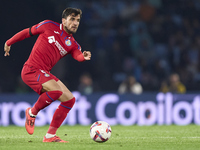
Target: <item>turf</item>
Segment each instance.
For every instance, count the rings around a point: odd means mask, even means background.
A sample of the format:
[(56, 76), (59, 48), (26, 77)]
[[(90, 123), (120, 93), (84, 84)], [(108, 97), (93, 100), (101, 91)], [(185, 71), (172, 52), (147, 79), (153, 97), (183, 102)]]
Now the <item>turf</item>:
[(154, 150), (195, 150), (200, 149), (200, 127), (196, 125), (180, 126), (171, 125), (171, 126), (116, 126), (112, 126), (112, 136), (107, 142), (103, 143), (97, 143), (92, 140), (89, 135), (89, 126), (75, 126), (63, 126), (57, 131), (57, 135), (61, 137), (64, 140), (68, 140), (70, 143), (43, 143), (42, 140), (49, 126), (35, 127), (35, 133), (32, 135), (28, 135), (24, 127), (11, 126), (7, 127), (0, 127), (0, 150), (48, 150), (61, 150), (65, 149), (72, 150), (92, 150), (96, 149), (101, 150)]

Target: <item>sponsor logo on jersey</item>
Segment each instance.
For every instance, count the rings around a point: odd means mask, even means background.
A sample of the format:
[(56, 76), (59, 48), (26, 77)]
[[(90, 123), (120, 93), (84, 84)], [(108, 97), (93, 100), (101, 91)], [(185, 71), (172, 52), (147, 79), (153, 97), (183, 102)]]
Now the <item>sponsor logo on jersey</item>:
[[(56, 47), (57, 47), (60, 52), (61, 56), (63, 56), (67, 54), (67, 52), (60, 44), (57, 40), (56, 41), (54, 36), (50, 36), (49, 38), (48, 36), (48, 41), (50, 44), (54, 43)], [(71, 44), (71, 41), (70, 42)], [(66, 43), (66, 42), (65, 41), (65, 43)]]
[(71, 42), (68, 38), (65, 42), (65, 43), (67, 46), (71, 46)]
[(50, 44), (54, 42), (55, 42), (55, 37), (53, 36), (48, 37), (49, 41), (48, 41)]

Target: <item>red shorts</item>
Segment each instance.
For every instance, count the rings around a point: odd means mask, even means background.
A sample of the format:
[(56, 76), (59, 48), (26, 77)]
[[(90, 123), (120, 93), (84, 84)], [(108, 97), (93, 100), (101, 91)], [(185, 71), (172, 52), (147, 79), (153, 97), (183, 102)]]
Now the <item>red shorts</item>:
[(36, 68), (32, 66), (26, 65), (24, 65), (21, 73), (22, 80), (30, 87), (36, 92), (40, 95), (42, 94), (41, 89), (42, 91), (42, 84), (48, 81), (53, 79), (57, 82), (59, 79), (53, 75), (48, 71), (46, 71)]

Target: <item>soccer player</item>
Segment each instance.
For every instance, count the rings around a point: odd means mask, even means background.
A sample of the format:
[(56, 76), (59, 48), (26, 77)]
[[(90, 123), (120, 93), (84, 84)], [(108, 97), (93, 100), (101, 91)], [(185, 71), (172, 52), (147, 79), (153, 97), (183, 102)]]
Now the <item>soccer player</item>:
[(71, 54), (73, 58), (80, 62), (91, 59), (91, 51), (84, 51), (82, 54), (80, 45), (74, 39), (72, 34), (76, 33), (79, 25), (82, 14), (82, 12), (80, 9), (72, 8), (66, 8), (62, 14), (62, 24), (50, 20), (46, 20), (29, 28), (24, 29), (16, 34), (11, 38), (5, 42), (4, 50), (5, 52), (4, 56), (10, 56), (10, 51), (11, 45), (17, 42), (25, 39), (35, 35), (39, 35), (35, 44), (28, 59), (25, 63), (22, 70), (21, 74), (22, 80), (36, 92), (40, 95), (34, 106), (31, 108), (27, 108), (25, 113), (26, 117), (25, 128), (29, 134), (33, 134), (34, 130), (35, 119), (39, 111), (43, 109), (49, 105), (56, 100), (58, 100), (61, 102), (54, 114), (48, 130), (46, 134), (43, 139), (43, 142), (63, 142), (67, 143), (68, 141), (61, 140), (56, 134), (57, 129), (59, 128), (66, 117), (68, 113), (72, 108), (75, 102), (75, 98), (66, 86), (56, 77), (49, 72), (55, 64), (62, 58), (68, 54)]

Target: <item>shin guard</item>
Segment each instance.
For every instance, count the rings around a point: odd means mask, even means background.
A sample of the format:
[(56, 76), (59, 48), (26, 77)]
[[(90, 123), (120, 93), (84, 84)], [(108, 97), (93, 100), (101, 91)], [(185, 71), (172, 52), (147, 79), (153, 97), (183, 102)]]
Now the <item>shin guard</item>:
[(68, 113), (72, 108), (75, 102), (75, 98), (73, 97), (72, 99), (65, 102), (61, 102), (59, 106), (58, 107), (55, 112), (51, 123), (49, 129), (47, 133), (51, 134), (55, 134), (57, 129), (61, 126), (62, 123), (65, 119)]

